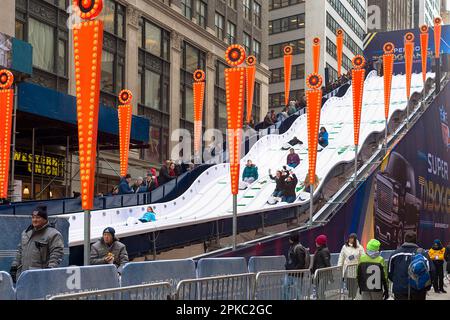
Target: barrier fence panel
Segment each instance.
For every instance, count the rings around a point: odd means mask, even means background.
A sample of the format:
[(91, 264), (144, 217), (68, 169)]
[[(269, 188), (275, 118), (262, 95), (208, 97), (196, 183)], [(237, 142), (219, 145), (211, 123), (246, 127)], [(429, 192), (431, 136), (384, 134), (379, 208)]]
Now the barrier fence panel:
[(342, 292), (343, 288), (342, 273), (342, 267), (330, 267), (316, 270), (314, 276), (314, 293), (315, 299), (320, 300), (341, 300)]
[(358, 265), (348, 265), (345, 271), (344, 278), (344, 297), (342, 297), (346, 300), (359, 300), (361, 297), (359, 293), (359, 287), (357, 279), (357, 273)]
[(7, 273), (3, 271), (0, 271), (0, 300), (15, 300), (16, 298), (15, 291), (13, 287), (13, 282), (11, 276)]
[(61, 295), (51, 297), (49, 300), (171, 300), (171, 287), (170, 283), (155, 283), (145, 285), (133, 286), (93, 291), (80, 293)]
[(264, 271), (284, 271), (285, 269), (286, 260), (285, 256), (256, 256), (254, 257), (250, 257), (248, 264), (248, 271), (251, 273), (256, 273)]
[(291, 270), (287, 271), (267, 271), (258, 273), (256, 277), (255, 300), (307, 300), (310, 298), (311, 286), (311, 274), (310, 270)]
[(190, 280), (184, 280), (179, 283), (177, 287), (177, 292), (176, 296), (177, 300), (254, 300), (255, 282), (255, 274), (249, 273), (251, 274), (243, 274), (202, 278)]
[(235, 257), (231, 258), (203, 258), (198, 261), (197, 270), (197, 278), (203, 278), (217, 276), (239, 274), (243, 274), (248, 272), (247, 261), (242, 257)]

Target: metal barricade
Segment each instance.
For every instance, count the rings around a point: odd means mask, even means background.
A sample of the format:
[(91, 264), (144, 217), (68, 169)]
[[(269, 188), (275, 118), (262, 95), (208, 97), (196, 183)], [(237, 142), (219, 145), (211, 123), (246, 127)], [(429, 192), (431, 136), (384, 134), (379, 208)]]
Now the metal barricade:
[(183, 280), (178, 283), (176, 298), (178, 300), (254, 300), (255, 284), (255, 273), (250, 273), (248, 274), (243, 274), (192, 279), (194, 280)]
[(157, 283), (126, 287), (102, 290), (93, 291), (70, 294), (67, 294), (50, 297), (49, 300), (171, 300), (171, 285), (165, 281), (160, 283)]
[(316, 270), (314, 275), (313, 284), (314, 282), (313, 294), (314, 298), (318, 300), (341, 300), (342, 296), (343, 287), (342, 274), (342, 267), (338, 266), (336, 267), (332, 267), (320, 269)]
[(287, 271), (269, 271), (259, 272), (256, 277), (255, 300), (307, 300), (310, 298), (311, 286), (311, 274), (310, 270), (291, 270)]
[(346, 268), (344, 276), (344, 288), (343, 292), (344, 294), (343, 298), (346, 300), (360, 300), (361, 298), (360, 294), (359, 293), (359, 287), (358, 283), (357, 276), (358, 265), (354, 264), (356, 265), (350, 265)]

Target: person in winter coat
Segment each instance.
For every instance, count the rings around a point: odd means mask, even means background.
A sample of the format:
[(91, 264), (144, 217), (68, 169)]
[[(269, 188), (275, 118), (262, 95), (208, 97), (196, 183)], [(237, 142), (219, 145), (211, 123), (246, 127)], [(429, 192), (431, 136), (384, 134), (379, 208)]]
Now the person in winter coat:
[(152, 173), (148, 173), (146, 179), (145, 184), (146, 188), (146, 192), (150, 192), (156, 189), (157, 188), (157, 184), (154, 179), (154, 175)]
[(169, 168), (169, 176), (173, 178), (176, 178), (178, 175), (179, 170), (177, 168), (175, 164), (176, 163), (171, 162)]
[(444, 258), (447, 263), (446, 266), (447, 271), (446, 269), (448, 275), (447, 275), (449, 278), (450, 274), (450, 243), (449, 243), (446, 248)]
[(290, 173), (286, 178), (283, 184), (283, 189), (282, 194), (283, 194), (282, 198), (282, 202), (293, 203), (296, 199), (296, 188), (298, 181), (298, 180), (295, 174), (291, 171), (290, 172)]
[(444, 267), (445, 253), (446, 249), (443, 246), (440, 240), (436, 239), (434, 242), (433, 246), (428, 252), (430, 259), (433, 263), (436, 271), (433, 280), (433, 286), (436, 293), (448, 293), (444, 289)]
[(383, 257), (380, 256), (380, 247), (381, 243), (377, 239), (372, 239), (367, 243), (366, 253), (362, 255), (359, 259), (357, 270), (357, 277), (359, 289), (362, 296), (362, 300), (387, 300), (389, 297), (388, 276), (386, 263)]
[(294, 149), (292, 148), (290, 149), (290, 153), (287, 157), (287, 165), (292, 168), (296, 168), (300, 163), (300, 158), (298, 154), (296, 154)]
[(264, 119), (264, 128), (267, 128), (273, 125), (275, 123), (272, 121), (272, 117), (271, 112), (268, 112)]
[(271, 171), (269, 168), (269, 175), (270, 179), (275, 181), (276, 185), (274, 192), (272, 194), (273, 197), (277, 198), (281, 198), (283, 195), (284, 183), (285, 177), (283, 177), (282, 172), (283, 171), (277, 170), (275, 177), (271, 175)]
[[(152, 179), (152, 180), (154, 183), (156, 188), (160, 186), (159, 185), (158, 178), (156, 173), (157, 173), (155, 168), (151, 168), (150, 171)], [(148, 174), (147, 175), (148, 177)]]
[(134, 193), (133, 189), (130, 186), (131, 180), (131, 176), (132, 175), (128, 174), (126, 176), (122, 178), (119, 184), (119, 194), (129, 194)]
[[(286, 259), (285, 270), (304, 270), (309, 268), (310, 261), (310, 257), (308, 249), (301, 245), (299, 241), (299, 236), (298, 232), (293, 232), (290, 236), (289, 240), (290, 246), (287, 253)], [(296, 300), (301, 299), (304, 293), (302, 295), (302, 275), (297, 273), (290, 273), (285, 277), (284, 284), (284, 289), (283, 293), (284, 297), (284, 300)], [(295, 297), (291, 297), (293, 292), (295, 292)]]
[(319, 134), (319, 140), (318, 142), (320, 146), (324, 148), (328, 146), (329, 142), (329, 136), (327, 131), (325, 127), (321, 127)]
[(61, 233), (49, 224), (48, 220), (47, 207), (42, 205), (36, 207), (32, 214), (31, 224), (27, 229), (22, 232), (21, 238), (15, 258), (12, 263), (10, 273), (15, 283), (21, 273), (27, 270), (34, 269), (39, 269), (56, 268), (60, 266), (64, 256), (64, 242)]
[(242, 175), (242, 179), (245, 183), (250, 184), (251, 184), (257, 180), (258, 178), (258, 168), (253, 164), (251, 160), (248, 160), (247, 163), (246, 167), (245, 167)]
[(313, 265), (311, 269), (312, 274), (314, 274), (316, 270), (320, 269), (325, 268), (331, 267), (331, 263), (330, 259), (331, 257), (330, 252), (327, 246), (327, 236), (325, 235), (320, 235), (315, 239), (316, 245), (316, 249), (317, 247), (315, 254), (314, 253)]
[(296, 105), (295, 106), (295, 101), (290, 101), (288, 109), (288, 115), (290, 116), (297, 112)]
[(147, 209), (147, 211), (143, 216), (143, 217), (138, 220), (142, 222), (144, 223), (147, 223), (152, 221), (156, 221), (156, 214), (151, 206), (150, 205)]
[[(304, 188), (305, 186), (304, 192), (310, 193), (309, 192), (311, 191), (310, 188), (309, 173), (307, 173), (307, 174), (304, 181)], [(314, 190), (317, 190), (317, 188), (319, 184), (319, 179), (317, 175), (315, 175)]]
[(360, 245), (356, 233), (351, 233), (346, 242), (341, 249), (337, 265), (342, 267), (343, 275), (343, 279), (345, 277), (350, 299), (355, 299), (357, 292), (356, 267), (360, 258), (364, 253), (364, 248)]
[[(416, 244), (417, 240), (416, 232), (407, 232), (405, 236), (405, 241), (390, 257), (388, 265), (388, 277), (393, 283), (392, 291), (393, 291), (395, 300), (426, 300), (426, 293), (431, 287), (424, 288), (423, 290), (415, 290), (409, 286), (409, 278), (408, 269), (412, 259), (412, 254), (421, 253), (428, 257), (428, 254)], [(432, 275), (434, 266), (427, 259), (430, 272)]]
[(138, 177), (135, 182), (132, 188), (135, 193), (145, 192), (146, 188), (145, 189), (144, 181), (142, 177)]
[(115, 236), (115, 230), (111, 227), (106, 227), (103, 232), (103, 237), (91, 246), (90, 259), (90, 264), (93, 265), (111, 264), (115, 264), (118, 269), (118, 272), (121, 273), (123, 268), (125, 264), (129, 262), (128, 254), (125, 245), (119, 241)]
[(171, 163), (168, 159), (165, 164), (161, 167), (158, 180), (160, 186), (175, 178), (174, 176), (170, 176), (169, 173), (169, 168)]

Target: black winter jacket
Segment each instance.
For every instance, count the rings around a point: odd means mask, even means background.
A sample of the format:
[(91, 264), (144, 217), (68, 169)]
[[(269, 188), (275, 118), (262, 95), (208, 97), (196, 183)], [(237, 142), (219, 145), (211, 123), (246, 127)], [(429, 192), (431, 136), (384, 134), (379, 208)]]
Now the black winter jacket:
[(321, 246), (319, 247), (318, 247), (315, 254), (314, 253), (313, 266), (311, 272), (314, 274), (317, 269), (331, 267), (330, 257), (330, 253), (329, 249), (325, 246)]

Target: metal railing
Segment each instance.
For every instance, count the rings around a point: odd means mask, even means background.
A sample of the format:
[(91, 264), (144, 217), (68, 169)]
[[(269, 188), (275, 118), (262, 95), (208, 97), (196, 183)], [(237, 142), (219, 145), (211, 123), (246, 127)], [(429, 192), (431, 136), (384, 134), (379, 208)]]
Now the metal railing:
[(314, 283), (313, 294), (314, 299), (319, 300), (342, 300), (343, 284), (343, 278), (342, 267), (330, 267), (316, 270), (314, 276), (313, 285)]
[(310, 270), (290, 270), (288, 271), (271, 271), (259, 272), (256, 277), (255, 294), (255, 300), (310, 300), (312, 278)]
[(53, 296), (48, 299), (51, 300), (171, 300), (171, 285), (165, 281), (160, 283), (156, 283), (134, 286), (125, 287), (93, 291)]
[(255, 273), (247, 273), (249, 274), (244, 274), (221, 276), (202, 278), (190, 280), (183, 280), (178, 283), (176, 297), (177, 300), (254, 300), (255, 284)]
[(343, 299), (346, 300), (359, 300), (360, 298), (359, 291), (359, 287), (357, 277), (357, 272), (358, 266), (359, 265), (355, 264), (354, 265), (350, 265), (346, 267), (344, 274), (343, 285), (344, 285), (343, 294)]

